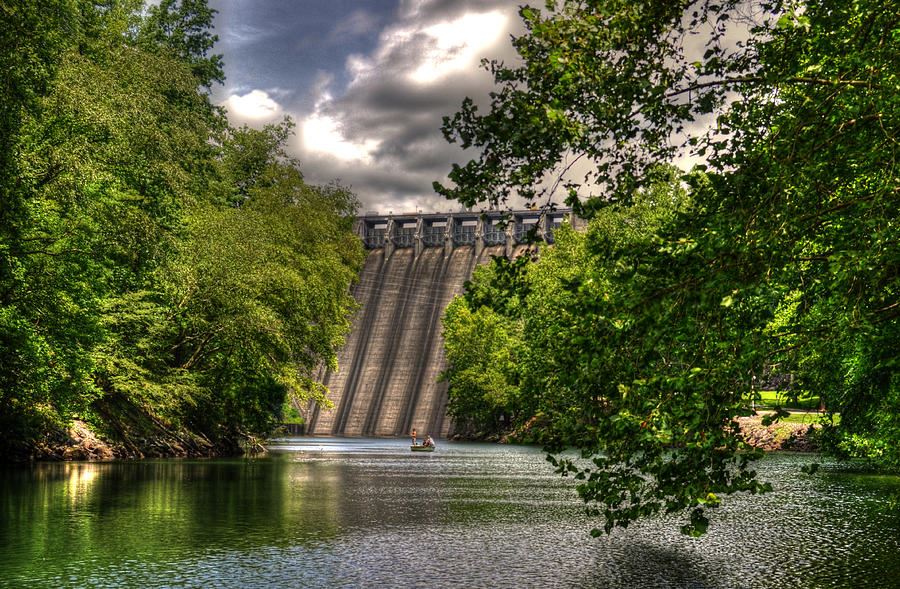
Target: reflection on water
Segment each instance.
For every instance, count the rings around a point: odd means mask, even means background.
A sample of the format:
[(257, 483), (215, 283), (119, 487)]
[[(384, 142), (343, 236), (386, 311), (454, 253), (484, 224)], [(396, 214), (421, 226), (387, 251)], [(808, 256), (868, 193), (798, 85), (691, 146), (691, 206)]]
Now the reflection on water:
[(587, 534), (598, 522), (587, 519), (569, 481), (554, 475), (539, 449), (479, 444), (442, 443), (435, 454), (409, 453), (406, 440), (297, 438), (275, 441), (266, 457), (228, 460), (42, 464), (0, 470), (0, 587), (689, 587), (900, 587), (900, 520), (896, 500), (900, 487), (898, 477), (859, 475), (827, 462), (813, 477), (798, 472), (807, 457), (791, 455), (768, 456), (759, 466), (761, 477), (774, 483), (777, 491), (762, 497), (731, 497), (716, 511), (711, 532), (700, 540), (680, 536), (676, 520), (660, 518), (596, 539)]

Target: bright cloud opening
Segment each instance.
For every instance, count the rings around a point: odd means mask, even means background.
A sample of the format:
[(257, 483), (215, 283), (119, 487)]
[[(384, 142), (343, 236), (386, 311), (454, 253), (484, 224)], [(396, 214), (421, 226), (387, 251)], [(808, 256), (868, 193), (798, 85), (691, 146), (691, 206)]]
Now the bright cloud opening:
[(439, 80), (450, 74), (471, 69), (483, 56), (484, 50), (494, 44), (507, 31), (508, 17), (502, 13), (497, 11), (484, 13), (469, 13), (453, 21), (440, 23), (425, 28), (421, 31), (433, 39), (433, 44), (427, 49), (422, 57), (422, 64), (408, 75), (412, 81), (422, 84), (428, 84)]
[(281, 106), (274, 100), (265, 91), (256, 89), (246, 94), (242, 95), (233, 94), (226, 99), (224, 104), (230, 113), (240, 119), (247, 119), (259, 121), (278, 117), (282, 112)]
[(377, 148), (378, 144), (375, 140), (369, 140), (362, 142), (354, 142), (347, 139), (341, 131), (339, 122), (335, 118), (316, 112), (303, 122), (301, 135), (304, 146), (309, 152), (316, 152), (332, 156), (343, 161), (359, 161), (367, 163), (371, 162), (371, 153)]

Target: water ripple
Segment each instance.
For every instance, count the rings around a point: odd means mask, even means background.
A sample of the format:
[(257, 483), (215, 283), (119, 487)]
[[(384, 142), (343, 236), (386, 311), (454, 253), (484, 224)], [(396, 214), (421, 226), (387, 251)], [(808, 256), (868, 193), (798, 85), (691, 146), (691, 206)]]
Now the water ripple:
[(695, 540), (679, 534), (680, 517), (659, 517), (595, 539), (587, 531), (601, 522), (587, 518), (570, 480), (555, 476), (538, 448), (442, 443), (434, 454), (414, 455), (402, 440), (282, 439), (263, 458), (213, 461), (148, 461), (139, 463), (39, 465), (0, 472), (0, 587), (540, 587), (781, 588), (900, 587), (900, 516), (896, 509), (900, 478), (858, 474), (827, 460), (816, 475), (802, 475), (799, 468), (809, 457), (788, 455), (768, 456), (759, 464), (760, 477), (774, 483), (775, 491), (764, 496), (730, 496), (711, 514), (713, 524), (708, 535)]

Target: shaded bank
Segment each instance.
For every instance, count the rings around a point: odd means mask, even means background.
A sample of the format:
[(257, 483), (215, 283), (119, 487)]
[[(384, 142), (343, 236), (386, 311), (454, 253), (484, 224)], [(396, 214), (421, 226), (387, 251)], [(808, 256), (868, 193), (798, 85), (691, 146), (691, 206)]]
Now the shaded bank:
[[(820, 443), (821, 425), (817, 423), (778, 422), (763, 426), (763, 415), (755, 415), (748, 417), (739, 417), (734, 420), (739, 426), (741, 437), (751, 446), (767, 451), (819, 452), (822, 448)], [(535, 417), (523, 426), (512, 431), (500, 432), (478, 432), (470, 430), (453, 436), (454, 441), (480, 441), (519, 444), (530, 444), (541, 443), (541, 429)]]
[(241, 454), (241, 448), (216, 446), (204, 437), (187, 432), (176, 432), (157, 427), (134, 433), (134, 437), (122, 439), (98, 431), (83, 421), (75, 419), (68, 427), (57, 427), (32, 440), (21, 442), (4, 460), (12, 462), (43, 461), (96, 461), (153, 458), (164, 458), (209, 457)]

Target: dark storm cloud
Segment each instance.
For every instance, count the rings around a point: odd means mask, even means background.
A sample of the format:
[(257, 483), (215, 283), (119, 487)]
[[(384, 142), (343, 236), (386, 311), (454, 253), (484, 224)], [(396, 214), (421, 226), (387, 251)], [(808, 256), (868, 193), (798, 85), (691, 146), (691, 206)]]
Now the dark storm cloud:
[(333, 29), (329, 32), (328, 38), (331, 42), (344, 43), (346, 39), (360, 36), (364, 36), (376, 31), (383, 23), (383, 18), (379, 15), (364, 9), (357, 9), (339, 21)]
[(348, 54), (369, 52), (377, 44), (379, 31), (394, 18), (398, 5), (398, 0), (293, 0), (210, 0), (210, 6), (218, 11), (215, 22), (216, 32), (221, 39), (215, 49), (225, 56), (226, 85), (216, 90), (216, 98), (224, 99), (235, 93), (244, 93), (257, 89), (271, 93), (273, 87), (283, 91), (281, 106), (300, 113), (312, 107), (311, 93), (317, 74), (328, 71), (339, 79), (343, 76), (345, 59)]
[(452, 162), (459, 159), (459, 150), (454, 146), (448, 144), (441, 139), (432, 141), (430, 144), (418, 143), (412, 150), (399, 145), (393, 153), (385, 150), (386, 156), (404, 160), (406, 168), (416, 173), (421, 173), (428, 176), (433, 180), (440, 180), (449, 170), (448, 162)]
[[(470, 155), (445, 141), (440, 130), (442, 117), (456, 112), (467, 95), (483, 103), (493, 86), (491, 76), (478, 65), (481, 58), (508, 58), (513, 55), (509, 40), (510, 31), (518, 28), (517, 4), (507, 1), (445, 1), (417, 2), (403, 0), (399, 6), (396, 20), (381, 31), (377, 45), (369, 53), (350, 56), (347, 62), (348, 84), (343, 88), (330, 86), (320, 99), (316, 113), (335, 122), (342, 138), (355, 145), (371, 145), (366, 150), (368, 157), (350, 162), (304, 146), (303, 159), (307, 176), (318, 181), (335, 176), (352, 186), (368, 209), (405, 210), (448, 210), (455, 205), (432, 193), (433, 180), (444, 180), (453, 162), (460, 162)], [(501, 23), (503, 29), (471, 32), (493, 40), (489, 44), (478, 38), (461, 42), (456, 36), (467, 33), (463, 25)], [(449, 63), (456, 59), (465, 60), (465, 67), (459, 68)], [(470, 17), (500, 12), (506, 18), (494, 17)], [(473, 56), (467, 43), (473, 43), (481, 52)]]
[(482, 70), (477, 69), (464, 76), (460, 75), (441, 83), (425, 86), (414, 83), (399, 77), (383, 77), (370, 81), (333, 101), (334, 108), (350, 112), (358, 112), (357, 118), (376, 120), (381, 113), (442, 112), (446, 114), (448, 105), (459, 107), (463, 97), (475, 94), (486, 95), (492, 86), (490, 75)]
[(517, 2), (506, 0), (304, 0), (213, 0), (213, 6), (221, 11), (216, 23), (221, 40), (218, 50), (225, 54), (227, 82), (216, 98), (229, 107), (231, 120), (258, 126), (290, 115), (298, 122), (297, 136), (291, 144), (309, 180), (322, 183), (337, 179), (353, 188), (367, 209), (405, 211), (416, 210), (448, 210), (455, 206), (432, 192), (432, 181), (445, 179), (451, 165), (473, 156), (444, 141), (440, 129), (442, 117), (457, 111), (466, 95), (483, 104), (494, 82), (478, 63), (481, 58), (515, 59), (509, 40), (510, 33), (521, 31)]
[[(313, 169), (329, 178), (353, 189), (361, 198), (362, 210), (386, 213), (390, 211), (397, 213), (413, 212), (417, 210), (446, 212), (451, 210), (458, 209), (459, 205), (446, 200), (430, 191), (422, 191), (422, 185), (430, 185), (433, 175), (429, 172), (423, 173), (411, 170), (407, 166), (401, 169), (384, 163), (377, 165), (352, 168), (334, 159), (313, 156), (304, 162), (304, 169)], [(374, 194), (379, 198), (370, 198)]]

